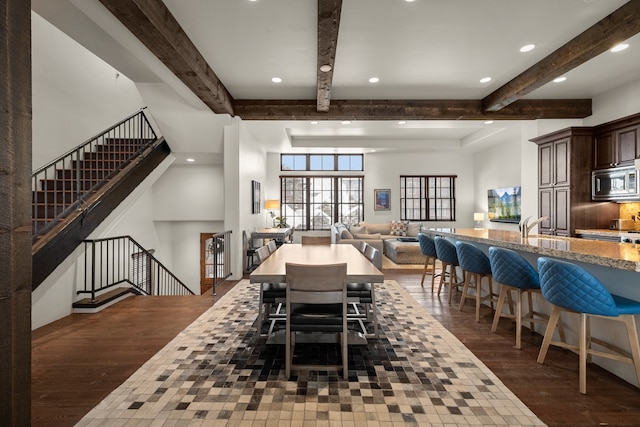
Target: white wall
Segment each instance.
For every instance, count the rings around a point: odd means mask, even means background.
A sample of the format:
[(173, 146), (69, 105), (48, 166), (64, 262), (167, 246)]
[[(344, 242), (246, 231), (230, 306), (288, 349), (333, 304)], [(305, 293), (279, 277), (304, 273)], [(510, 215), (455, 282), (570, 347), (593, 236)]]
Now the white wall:
[(222, 165), (194, 165), (172, 165), (154, 185), (153, 190), (153, 204), (154, 220), (159, 221), (224, 221), (224, 173)]
[(133, 82), (60, 31), (38, 15), (32, 12), (32, 73), (33, 95), (32, 101), (33, 115), (33, 168), (36, 169), (113, 125), (143, 107), (143, 102)]

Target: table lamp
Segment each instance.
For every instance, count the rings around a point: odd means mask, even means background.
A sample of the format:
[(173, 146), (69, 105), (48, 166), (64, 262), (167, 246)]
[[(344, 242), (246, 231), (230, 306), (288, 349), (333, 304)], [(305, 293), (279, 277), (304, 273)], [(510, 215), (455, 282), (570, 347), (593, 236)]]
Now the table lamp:
[(480, 212), (481, 213), (474, 213), (474, 215), (475, 227), (473, 228), (479, 229), (483, 228), (483, 224), (482, 223), (484, 220), (484, 213)]
[[(279, 200), (266, 200), (265, 205), (265, 209), (270, 212), (269, 213), (272, 219), (272, 223), (273, 223), (275, 217), (274, 210), (279, 210), (280, 206)], [(272, 224), (272, 226), (275, 226), (275, 224)]]

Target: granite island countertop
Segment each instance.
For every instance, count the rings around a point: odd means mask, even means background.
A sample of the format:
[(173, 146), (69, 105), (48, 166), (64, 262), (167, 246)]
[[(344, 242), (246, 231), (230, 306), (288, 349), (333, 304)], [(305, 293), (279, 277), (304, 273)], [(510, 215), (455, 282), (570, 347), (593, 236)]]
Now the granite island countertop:
[[(458, 228), (430, 228), (422, 230), (425, 234), (440, 235), (457, 239), (532, 253), (543, 256), (550, 256), (573, 261), (577, 261), (634, 272), (640, 272), (640, 245), (636, 244), (578, 238), (541, 235), (531, 235), (525, 239), (521, 237), (519, 232), (490, 229)], [(622, 233), (616, 230), (600, 230), (601, 232)]]

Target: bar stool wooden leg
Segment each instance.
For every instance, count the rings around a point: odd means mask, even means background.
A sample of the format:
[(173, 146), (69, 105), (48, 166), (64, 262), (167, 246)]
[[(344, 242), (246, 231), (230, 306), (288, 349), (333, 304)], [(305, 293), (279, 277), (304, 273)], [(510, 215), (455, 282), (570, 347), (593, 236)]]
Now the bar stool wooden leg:
[(581, 394), (586, 394), (586, 378), (587, 356), (587, 315), (584, 313), (580, 313), (579, 349), (579, 390)]
[(561, 323), (561, 316), (562, 308), (553, 305), (553, 309), (550, 315), (544, 336), (543, 340), (537, 360), (538, 363), (543, 364), (551, 342), (554, 331), (559, 320)]
[(640, 344), (635, 319), (633, 315), (622, 315), (621, 318), (626, 327), (633, 363), (638, 381), (640, 384)]
[[(502, 284), (500, 292), (492, 325), (491, 332), (495, 333), (497, 329), (498, 324), (500, 317), (502, 317), (501, 313), (505, 298), (509, 295), (509, 299), (511, 300), (509, 291), (509, 287)], [(512, 307), (512, 304), (509, 306)]]
[(517, 289), (516, 313), (516, 344), (514, 348), (521, 349), (521, 338), (522, 316), (522, 306), (523, 292), (521, 289)]

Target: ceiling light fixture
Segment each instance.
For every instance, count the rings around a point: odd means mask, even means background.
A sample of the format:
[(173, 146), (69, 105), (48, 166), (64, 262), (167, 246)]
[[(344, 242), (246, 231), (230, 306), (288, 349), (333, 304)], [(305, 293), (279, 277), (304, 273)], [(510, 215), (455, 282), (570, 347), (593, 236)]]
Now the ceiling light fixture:
[(402, 120), (403, 121), (398, 121), (399, 126), (400, 125), (402, 125), (406, 124), (406, 121)]
[(532, 50), (536, 47), (535, 46), (534, 44), (529, 44), (520, 48), (520, 52), (524, 53)]
[(558, 77), (554, 79), (553, 80), (554, 83), (559, 83), (564, 82), (567, 78), (563, 76), (562, 77)]
[(316, 121), (311, 121), (310, 124), (315, 125), (316, 125), (320, 122)]
[(340, 124), (347, 125), (351, 124), (351, 121), (347, 120), (345, 120), (340, 122), (342, 123)]
[(319, 68), (321, 72), (328, 72), (332, 70), (332, 69), (331, 65), (327, 64), (323, 64), (325, 65), (321, 65)]
[(274, 77), (270, 80), (272, 80), (272, 82), (277, 83), (281, 83), (282, 81), (282, 79), (278, 77)]
[(413, 2), (416, 0), (405, 0), (405, 2)]
[(624, 50), (628, 48), (629, 46), (630, 45), (623, 43), (621, 43), (617, 45), (610, 49), (611, 52), (619, 52)]
[(369, 83), (378, 83), (380, 79), (377, 77), (373, 77), (369, 78)]
[(189, 162), (195, 162), (195, 159), (191, 158), (186, 158), (186, 161)]
[(479, 80), (481, 81), (479, 82), (483, 83), (487, 83), (491, 81), (493, 79), (490, 77), (485, 77)]
[(492, 120), (488, 120), (484, 122), (484, 124), (489, 125), (494, 123), (494, 121)]

